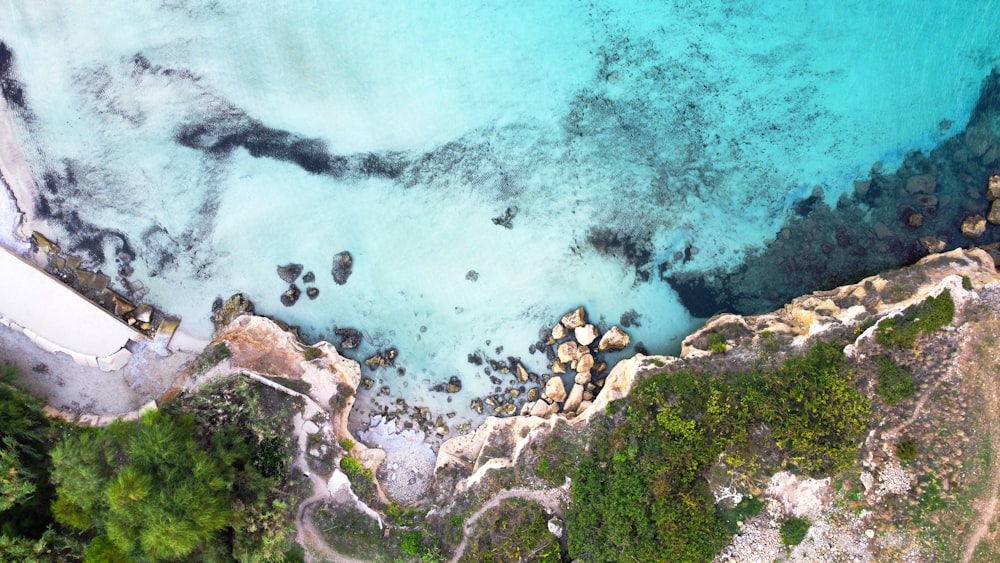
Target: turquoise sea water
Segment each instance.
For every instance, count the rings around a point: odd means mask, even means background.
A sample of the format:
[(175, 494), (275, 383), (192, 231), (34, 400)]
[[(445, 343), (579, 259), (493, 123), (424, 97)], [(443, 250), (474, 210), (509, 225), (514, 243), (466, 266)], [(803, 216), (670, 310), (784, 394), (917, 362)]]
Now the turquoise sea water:
[[(264, 312), (302, 326), (308, 337), (332, 339), (334, 327), (355, 327), (367, 333), (365, 351), (393, 344), (407, 373), (377, 372), (373, 377), (413, 404), (441, 404), (446, 396), (428, 389), (458, 374), (465, 383), (454, 424), (470, 418), (467, 397), (488, 394), (495, 386), (466, 356), (520, 357), (531, 370), (545, 372), (545, 355), (528, 353), (540, 329), (580, 303), (609, 326), (634, 310), (641, 324), (628, 330), (652, 352), (677, 352), (680, 340), (702, 322), (683, 307), (659, 270), (698, 272), (739, 266), (744, 257), (773, 239), (793, 204), (821, 185), (829, 202), (846, 192), (879, 160), (892, 169), (908, 150), (929, 148), (964, 127), (986, 74), (1000, 62), (1000, 2), (722, 1), (616, 2), (177, 2), (12, 2), (0, 6), (0, 38), (12, 53), (12, 75), (24, 90), (20, 139), (42, 187), (37, 217), (52, 235), (113, 272), (119, 252), (135, 254), (133, 278), (150, 288), (147, 299), (182, 317), (188, 330), (209, 335), (208, 310), (216, 297), (244, 291)], [(284, 308), (276, 265), (297, 262), (317, 275), (318, 298)], [(342, 287), (330, 277), (332, 255), (344, 249), (354, 256), (354, 273)], [(492, 223), (515, 208), (511, 230)]]

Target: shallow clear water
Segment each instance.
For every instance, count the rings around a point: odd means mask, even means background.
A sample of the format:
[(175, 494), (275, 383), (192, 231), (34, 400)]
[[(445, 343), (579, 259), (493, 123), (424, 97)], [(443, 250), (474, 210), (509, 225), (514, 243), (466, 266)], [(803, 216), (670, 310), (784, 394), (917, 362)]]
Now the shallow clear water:
[[(661, 263), (677, 270), (734, 266), (774, 235), (792, 203), (820, 185), (831, 202), (879, 160), (891, 167), (910, 149), (927, 148), (964, 126), (983, 78), (1000, 60), (998, 2), (823, 2), (781, 1), (465, 3), (244, 2), (239, 6), (176, 0), (155, 6), (125, 2), (8, 2), (0, 10), (0, 38), (12, 50), (29, 117), (22, 139), (39, 179), (48, 173), (46, 228), (56, 237), (102, 253), (109, 272), (124, 239), (137, 256), (134, 276), (152, 289), (148, 299), (183, 318), (187, 328), (208, 335), (211, 301), (242, 290), (265, 312), (302, 326), (309, 337), (332, 339), (333, 327), (351, 326), (367, 332), (366, 349), (394, 344), (407, 374), (378, 373), (375, 378), (414, 404), (442, 405), (445, 396), (427, 389), (453, 375), (465, 376), (454, 424), (466, 419), (468, 399), (494, 387), (466, 358), (478, 350), (491, 357), (520, 356), (531, 370), (542, 372), (545, 358), (527, 353), (539, 330), (579, 303), (610, 326), (631, 309), (642, 315), (631, 336), (654, 352), (673, 352), (697, 324), (656, 272)], [(320, 297), (283, 308), (276, 265), (298, 262), (316, 274)], [(354, 274), (340, 287), (330, 276), (332, 256), (345, 249), (354, 255)], [(518, 208), (511, 230), (492, 224), (509, 206)], [(615, 239), (637, 245), (630, 264), (623, 246), (597, 247)]]

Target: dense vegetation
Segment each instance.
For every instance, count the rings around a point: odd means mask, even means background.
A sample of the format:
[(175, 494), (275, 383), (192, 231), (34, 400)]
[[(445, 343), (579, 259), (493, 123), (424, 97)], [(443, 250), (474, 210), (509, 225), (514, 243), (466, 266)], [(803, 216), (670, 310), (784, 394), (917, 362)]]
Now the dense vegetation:
[(105, 428), (87, 428), (64, 425), (52, 426), (36, 400), (9, 384), (16, 371), (4, 365), (0, 385), (0, 488), (0, 561), (285, 561), (299, 558), (290, 540), (291, 507), (285, 499), (290, 496), (290, 447), (287, 424), (288, 402), (273, 391), (239, 379), (212, 386), (195, 395), (183, 396), (134, 422), (118, 421)]
[(461, 561), (472, 563), (502, 563), (516, 561), (528, 561), (546, 563), (559, 563), (562, 559), (560, 541), (548, 530), (545, 509), (537, 503), (516, 498), (502, 501), (498, 506), (479, 520)]
[(936, 297), (929, 297), (924, 301), (909, 308), (900, 316), (885, 319), (880, 322), (876, 332), (876, 340), (879, 344), (891, 348), (906, 349), (913, 348), (916, 338), (923, 332), (931, 332), (939, 329), (951, 323), (955, 313), (955, 305), (949, 290), (944, 290)]
[(50, 465), (47, 447), (56, 432), (43, 412), (41, 403), (12, 385), (18, 371), (12, 366), (0, 363), (0, 561), (72, 561), (81, 550), (79, 542), (55, 529), (50, 510), (53, 488), (49, 480)]
[(640, 381), (628, 398), (612, 403), (602, 431), (576, 469), (572, 492), (573, 506), (568, 515), (568, 546), (571, 557), (591, 561), (710, 561), (728, 540), (730, 532), (723, 514), (717, 509), (704, 476), (722, 455), (731, 468), (745, 468), (784, 458), (808, 474), (835, 471), (850, 464), (871, 417), (871, 402), (856, 389), (854, 376), (845, 368), (841, 349), (831, 344), (817, 344), (802, 357), (789, 359), (777, 369), (721, 374), (687, 371), (654, 374)]

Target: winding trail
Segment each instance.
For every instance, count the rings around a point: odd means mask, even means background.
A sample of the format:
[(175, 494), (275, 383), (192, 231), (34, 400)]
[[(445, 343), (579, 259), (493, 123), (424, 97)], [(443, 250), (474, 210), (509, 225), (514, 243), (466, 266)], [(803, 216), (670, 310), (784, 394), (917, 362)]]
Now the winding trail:
[(311, 521), (310, 512), (315, 506), (330, 498), (331, 494), (328, 483), (317, 475), (311, 472), (305, 457), (307, 448), (308, 436), (304, 429), (304, 423), (319, 412), (328, 412), (309, 396), (288, 388), (265, 377), (247, 370), (241, 370), (242, 374), (258, 382), (288, 395), (300, 398), (306, 403), (302, 413), (296, 415), (294, 432), (297, 443), (297, 450), (294, 465), (304, 475), (308, 477), (313, 487), (313, 494), (299, 503), (296, 513), (296, 542), (306, 549), (306, 563), (312, 563), (318, 561), (333, 561), (343, 563), (367, 563), (337, 552), (328, 545)]
[(542, 490), (536, 490), (521, 488), (517, 488), (503, 491), (495, 496), (485, 503), (464, 522), (463, 529), (463, 538), (448, 563), (457, 563), (463, 555), (466, 548), (468, 539), (476, 522), (489, 510), (499, 505), (502, 501), (513, 498), (520, 498), (537, 502), (549, 511), (562, 516), (562, 506), (568, 503), (565, 490), (561, 488)]

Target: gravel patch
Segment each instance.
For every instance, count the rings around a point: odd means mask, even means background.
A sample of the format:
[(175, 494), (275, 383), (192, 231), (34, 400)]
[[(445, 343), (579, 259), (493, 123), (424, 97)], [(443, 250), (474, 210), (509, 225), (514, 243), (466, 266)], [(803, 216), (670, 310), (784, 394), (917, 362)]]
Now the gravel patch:
[(384, 449), (387, 459), (378, 467), (377, 478), (384, 491), (393, 501), (405, 505), (415, 502), (423, 497), (430, 487), (437, 455), (424, 443), (425, 437), (423, 431), (411, 429), (398, 430), (394, 421), (385, 419), (380, 416), (373, 416), (369, 428), (358, 433), (359, 439), (369, 446)]

